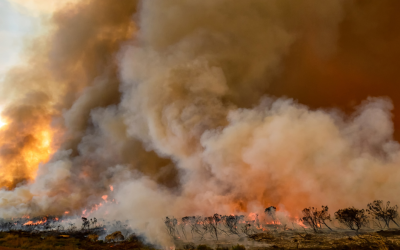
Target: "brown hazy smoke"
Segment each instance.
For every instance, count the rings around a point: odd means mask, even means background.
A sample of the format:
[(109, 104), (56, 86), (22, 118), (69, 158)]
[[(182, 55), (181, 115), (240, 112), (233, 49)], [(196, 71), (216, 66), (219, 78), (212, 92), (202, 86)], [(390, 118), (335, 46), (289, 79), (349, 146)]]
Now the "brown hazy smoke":
[[(136, 5), (135, 1), (127, 1), (123, 4), (117, 6), (110, 1), (104, 1), (97, 3), (86, 1), (75, 6), (70, 6), (55, 14), (51, 19), (52, 32), (45, 37), (40, 37), (31, 42), (27, 50), (26, 58), (28, 65), (15, 68), (7, 76), (6, 80), (2, 84), (2, 98), (12, 103), (2, 115), (9, 124), (1, 132), (2, 143), (0, 156), (2, 172), (7, 174), (0, 178), (1, 185), (10, 188), (25, 180), (31, 180), (37, 169), (39, 162), (47, 161), (49, 156), (47, 152), (60, 145), (51, 145), (54, 139), (60, 142), (61, 138), (43, 138), (42, 134), (52, 134), (56, 130), (65, 130), (66, 147), (76, 150), (76, 144), (89, 124), (87, 118), (92, 108), (110, 105), (118, 102), (119, 97), (116, 64), (114, 55), (118, 50), (121, 42), (132, 37), (135, 26), (131, 20), (131, 15), (135, 13)], [(29, 164), (31, 157), (40, 154), (44, 155), (37, 160)], [(39, 146), (43, 140), (49, 140), (45, 149)], [(32, 156), (25, 156), (27, 150)], [(10, 167), (12, 161), (16, 166)], [(79, 110), (75, 110), (79, 102)], [(92, 96), (90, 100), (84, 97)]]
[[(48, 214), (60, 215), (67, 211), (74, 215), (97, 208), (105, 195), (118, 203), (103, 203), (94, 215), (123, 220), (128, 219), (131, 227), (144, 234), (154, 243), (169, 244), (160, 218), (169, 215), (177, 216), (257, 211), (272, 204), (294, 216), (305, 206), (328, 205), (333, 208), (350, 205), (363, 206), (376, 198), (397, 201), (400, 156), (399, 145), (393, 137), (395, 130), (392, 117), (398, 101), (394, 85), (399, 76), (395, 73), (398, 35), (393, 33), (398, 18), (391, 5), (394, 1), (367, 2), (363, 1), (312, 0), (297, 2), (290, 1), (238, 0), (234, 2), (225, 0), (182, 1), (176, 0), (120, 1), (84, 1), (67, 6), (55, 14), (48, 23), (53, 28), (50, 33), (31, 42), (26, 57), (30, 65), (10, 70), (1, 93), (10, 103), (3, 115), (8, 123), (1, 131), (2, 144), (0, 149), (1, 169), (9, 175), (1, 176), (0, 213), (2, 217)], [(42, 145), (46, 145), (47, 153), (29, 165), (25, 152), (34, 155), (43, 153)], [(43, 133), (50, 136), (48, 143), (43, 144)]]

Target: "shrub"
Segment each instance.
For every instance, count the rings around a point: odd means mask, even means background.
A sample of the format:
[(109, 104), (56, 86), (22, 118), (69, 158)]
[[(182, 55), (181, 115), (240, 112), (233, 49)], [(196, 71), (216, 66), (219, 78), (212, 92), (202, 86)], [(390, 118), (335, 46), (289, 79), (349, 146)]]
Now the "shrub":
[(195, 249), (195, 246), (192, 244), (186, 244), (188, 245), (184, 245), (183, 248), (183, 249), (187, 250), (191, 250)]
[(246, 249), (245, 246), (237, 244), (236, 246), (232, 246), (232, 250), (245, 250)]
[(218, 246), (216, 249), (217, 250), (229, 250), (229, 248), (227, 247)]
[(197, 248), (197, 250), (212, 250), (214, 249), (206, 245), (198, 245)]
[(367, 216), (365, 214), (365, 210), (363, 209), (357, 209), (353, 207), (349, 207), (351, 208), (340, 209), (335, 213), (335, 217), (338, 221), (346, 226), (352, 230), (358, 231), (361, 227), (366, 226), (368, 222)]

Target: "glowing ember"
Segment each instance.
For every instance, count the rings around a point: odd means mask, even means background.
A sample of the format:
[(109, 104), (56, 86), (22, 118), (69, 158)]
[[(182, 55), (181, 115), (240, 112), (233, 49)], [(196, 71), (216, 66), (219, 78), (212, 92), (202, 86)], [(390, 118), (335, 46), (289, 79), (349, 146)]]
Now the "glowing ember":
[(266, 224), (271, 225), (281, 225), (281, 222), (279, 221), (274, 221), (270, 222), (266, 223)]

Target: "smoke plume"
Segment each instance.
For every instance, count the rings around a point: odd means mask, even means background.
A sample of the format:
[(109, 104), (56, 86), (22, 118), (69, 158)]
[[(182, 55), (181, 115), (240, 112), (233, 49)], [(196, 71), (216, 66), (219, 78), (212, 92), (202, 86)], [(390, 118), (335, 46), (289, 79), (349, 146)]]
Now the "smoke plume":
[[(312, 0), (297, 2), (286, 0), (235, 0), (205, 0), (199, 1), (161, 0), (137, 1), (90, 0), (66, 5), (47, 20), (50, 32), (30, 42), (26, 50), (26, 65), (17, 67), (10, 71), (2, 85), (1, 97), (9, 104), (1, 116), (9, 123), (0, 129), (0, 160), (1, 164), (0, 217), (49, 214), (62, 215), (66, 210), (72, 215), (81, 215), (83, 211), (112, 219), (129, 220), (130, 226), (153, 242), (165, 245), (170, 244), (162, 224), (162, 217), (220, 213), (253, 212), (274, 204), (295, 217), (303, 207), (326, 205), (335, 208), (348, 205), (363, 206), (377, 198), (398, 202), (400, 147), (394, 136), (395, 128), (392, 119), (393, 102), (387, 97), (377, 97), (374, 91), (378, 87), (368, 81), (371, 65), (363, 59), (373, 60), (364, 47), (355, 52), (352, 36), (370, 38), (367, 45), (374, 51), (380, 50), (387, 33), (369, 26), (368, 18), (382, 18), (383, 12), (371, 13), (376, 4), (383, 11), (394, 1), (366, 3), (362, 1)], [(358, 80), (353, 94), (339, 92), (346, 77)], [(378, 68), (375, 76), (400, 77), (389, 69)], [(384, 53), (375, 57), (385, 57), (400, 37), (396, 33)], [(325, 98), (321, 92), (324, 88), (338, 92), (327, 93)], [(358, 89), (365, 78), (367, 82), (364, 89)], [(357, 102), (348, 106), (355, 94)]]

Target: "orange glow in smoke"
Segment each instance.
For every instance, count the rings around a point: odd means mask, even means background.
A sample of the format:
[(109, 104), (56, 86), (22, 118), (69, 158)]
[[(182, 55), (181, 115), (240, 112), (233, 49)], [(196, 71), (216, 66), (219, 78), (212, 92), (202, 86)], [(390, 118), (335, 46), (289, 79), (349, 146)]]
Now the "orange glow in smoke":
[(22, 155), (26, 162), (27, 162), (27, 166), (30, 174), (30, 179), (34, 179), (36, 176), (36, 171), (39, 164), (39, 163), (44, 162), (42, 163), (47, 162), (52, 151), (51, 150), (52, 134), (50, 130), (42, 130), (37, 134), (38, 138), (38, 142), (39, 144), (35, 147), (37, 148), (28, 148), (22, 152)]
[(111, 191), (113, 191), (113, 186), (111, 185), (109, 186)]
[(252, 220), (252, 221), (257, 219), (258, 215), (255, 213), (250, 213), (248, 216), (249, 219)]
[(46, 163), (54, 151), (52, 144), (55, 133), (50, 126), (44, 122), (32, 127), (29, 132), (21, 131), (21, 134), (11, 135), (15, 132), (12, 127), (13, 126), (12, 122), (4, 125), (0, 128), (0, 148), (5, 147), (6, 151), (11, 153), (5, 154), (0, 156), (0, 165), (1, 169), (0, 174), (0, 188), (3, 187), (10, 189), (14, 188), (20, 181), (33, 181), (36, 177), (38, 168), (40, 163)]
[(4, 121), (3, 120), (0, 116), (0, 129), (4, 126), (8, 124)]
[(107, 195), (103, 195), (102, 198), (106, 203), (107, 201), (108, 196)]

